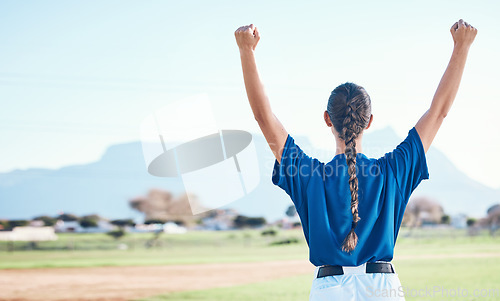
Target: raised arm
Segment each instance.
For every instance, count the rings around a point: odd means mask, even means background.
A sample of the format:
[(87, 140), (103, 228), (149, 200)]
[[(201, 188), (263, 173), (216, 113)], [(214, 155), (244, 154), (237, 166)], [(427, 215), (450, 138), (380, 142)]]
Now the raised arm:
[(456, 96), (458, 90), (465, 65), (469, 49), (477, 33), (477, 29), (461, 19), (450, 28), (454, 43), (454, 47), (450, 61), (440, 82), (434, 96), (430, 107), (419, 120), (415, 126), (422, 142), (425, 152), (427, 152), (443, 121), (449, 111)]
[(247, 94), (249, 102), (255, 118), (259, 125), (270, 147), (278, 162), (281, 163), (281, 156), (284, 145), (288, 136), (288, 134), (281, 123), (272, 112), (270, 104), (259, 76), (255, 60), (254, 52), (260, 37), (257, 27), (252, 24), (240, 27), (235, 31), (236, 42), (239, 48), (243, 74)]

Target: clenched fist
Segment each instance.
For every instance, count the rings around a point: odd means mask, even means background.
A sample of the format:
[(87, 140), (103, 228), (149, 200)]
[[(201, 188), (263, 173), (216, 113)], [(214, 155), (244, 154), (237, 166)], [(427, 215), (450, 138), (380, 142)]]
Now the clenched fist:
[(234, 32), (237, 44), (241, 51), (242, 50), (246, 50), (248, 49), (255, 50), (255, 49), (260, 38), (260, 36), (257, 27), (252, 24), (249, 25), (240, 27)]
[(472, 44), (477, 33), (477, 29), (471, 25), (461, 19), (459, 21), (454, 24), (453, 25), (450, 30), (451, 33), (454, 41), (455, 45), (459, 45), (468, 47)]

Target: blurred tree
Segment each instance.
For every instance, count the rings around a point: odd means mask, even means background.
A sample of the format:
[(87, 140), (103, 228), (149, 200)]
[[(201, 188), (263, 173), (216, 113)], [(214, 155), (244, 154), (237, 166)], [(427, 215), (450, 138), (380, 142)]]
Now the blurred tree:
[(288, 217), (294, 217), (297, 212), (295, 207), (296, 206), (292, 205), (288, 207), (285, 213)]
[(120, 228), (122, 228), (128, 226), (134, 226), (135, 224), (133, 220), (131, 219), (119, 219), (111, 221), (111, 225), (112, 224)]
[(82, 219), (91, 219), (97, 221), (103, 220), (104, 219), (100, 216), (96, 214), (92, 214), (90, 215), (86, 215), (79, 218)]
[(15, 228), (16, 227), (23, 227), (28, 225), (29, 223), (29, 221), (27, 220), (9, 220), (8, 223), (7, 230), (11, 230)]
[(443, 215), (441, 218), (441, 224), (448, 224), (448, 226), (451, 222), (450, 216), (448, 215)]
[(166, 220), (160, 219), (149, 219), (145, 221), (144, 224), (162, 224), (166, 223)]
[(299, 243), (299, 239), (294, 237), (292, 238), (288, 238), (276, 241), (270, 243), (270, 245), (283, 245)]
[(442, 217), (444, 213), (442, 206), (436, 201), (432, 199), (425, 197), (418, 197), (410, 199), (406, 208), (403, 216), (402, 225), (407, 226), (411, 228), (415, 227), (419, 227), (423, 224), (437, 224), (441, 222)]
[(88, 217), (80, 219), (79, 224), (84, 228), (91, 228), (98, 227), (98, 220), (97, 220), (90, 218), (86, 218)]
[(157, 189), (151, 189), (146, 196), (134, 198), (129, 201), (129, 205), (134, 209), (145, 214), (145, 221), (161, 221), (161, 223), (165, 223), (167, 221), (174, 221), (179, 224), (185, 225), (186, 227), (195, 226), (198, 219), (201, 218), (208, 213), (206, 212), (195, 215), (194, 216), (191, 210), (191, 206), (195, 206), (199, 208), (203, 208), (199, 203), (196, 196), (193, 194), (183, 194), (175, 198), (171, 192)]
[(266, 219), (262, 217), (249, 217), (241, 215), (237, 215), (234, 220), (234, 224), (237, 228), (254, 227), (258, 227), (262, 226), (266, 224)]
[(125, 231), (124, 230), (120, 228), (120, 229), (107, 232), (107, 234), (111, 236), (117, 240), (124, 236), (125, 235)]
[(487, 209), (487, 216), (480, 221), (481, 225), (488, 228), (491, 236), (494, 236), (496, 231), (500, 228), (500, 204), (496, 204)]
[(277, 231), (275, 229), (271, 228), (269, 229), (267, 229), (261, 232), (261, 235), (264, 236), (275, 236), (277, 235)]
[(472, 236), (479, 234), (480, 227), (478, 227), (478, 223), (476, 218), (467, 218), (466, 222), (467, 228), (467, 235)]
[(70, 221), (78, 221), (79, 219), (79, 217), (73, 214), (72, 214), (65, 213), (58, 216), (57, 219), (61, 220), (65, 222)]
[(466, 223), (468, 227), (471, 227), (475, 225), (477, 221), (477, 219), (473, 218), (467, 218)]
[(8, 227), (8, 221), (4, 220), (0, 220), (0, 230), (6, 230)]
[(98, 227), (98, 222), (103, 219), (98, 215), (96, 214), (90, 214), (92, 215), (87, 215), (80, 217), (79, 221), (80, 225), (84, 228), (91, 228)]
[(44, 216), (39, 216), (34, 218), (33, 220), (38, 221), (38, 220), (43, 221), (43, 222), (45, 226), (54, 226), (56, 224), (57, 220), (58, 219), (49, 216), (43, 215)]

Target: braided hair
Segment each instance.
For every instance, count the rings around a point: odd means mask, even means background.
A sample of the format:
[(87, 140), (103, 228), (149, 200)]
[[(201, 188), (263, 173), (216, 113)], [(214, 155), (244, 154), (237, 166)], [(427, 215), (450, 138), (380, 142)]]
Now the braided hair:
[(349, 253), (353, 251), (357, 245), (358, 239), (355, 229), (360, 219), (358, 211), (358, 179), (356, 173), (356, 139), (369, 124), (371, 113), (371, 101), (369, 96), (363, 87), (347, 81), (346, 83), (340, 85), (333, 90), (329, 98), (327, 108), (327, 112), (339, 136), (345, 143), (345, 155), (348, 168), (349, 184), (351, 195), (351, 206), (352, 218), (351, 229), (345, 238), (342, 246), (342, 250)]

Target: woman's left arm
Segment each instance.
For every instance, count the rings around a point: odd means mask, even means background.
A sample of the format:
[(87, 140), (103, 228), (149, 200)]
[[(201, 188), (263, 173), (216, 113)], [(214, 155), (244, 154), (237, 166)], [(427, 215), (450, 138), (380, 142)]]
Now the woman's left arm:
[(259, 76), (255, 60), (254, 52), (260, 37), (257, 27), (252, 24), (240, 27), (235, 31), (236, 40), (239, 48), (243, 74), (248, 99), (255, 118), (259, 125), (278, 163), (281, 162), (282, 151), (286, 141), (288, 134), (281, 123), (274, 114), (271, 109), (270, 103)]

